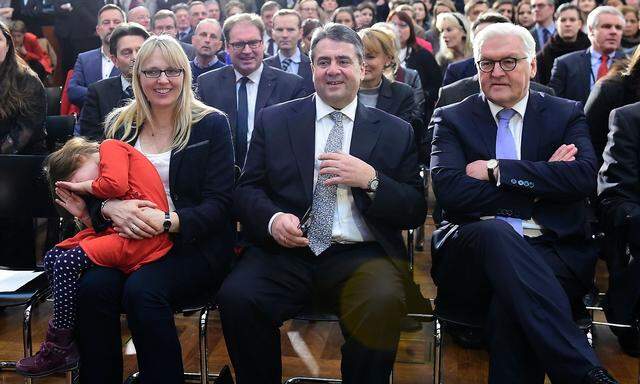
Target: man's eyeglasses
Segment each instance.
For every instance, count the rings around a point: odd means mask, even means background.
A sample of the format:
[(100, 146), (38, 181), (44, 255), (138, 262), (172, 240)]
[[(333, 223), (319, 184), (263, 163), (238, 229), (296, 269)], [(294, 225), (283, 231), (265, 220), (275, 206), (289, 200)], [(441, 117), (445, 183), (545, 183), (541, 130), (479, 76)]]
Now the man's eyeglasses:
[(496, 63), (499, 63), (500, 68), (504, 71), (507, 72), (513, 71), (516, 67), (518, 63), (518, 61), (523, 60), (528, 58), (524, 57), (517, 58), (513, 57), (509, 57), (499, 60), (481, 60), (477, 62), (478, 68), (483, 72), (487, 73), (491, 73), (494, 69)]
[(171, 78), (179, 77), (184, 71), (185, 70), (181, 69), (169, 68), (170, 69), (163, 70), (155, 69), (147, 70), (143, 70), (141, 71), (147, 79), (148, 78), (158, 78), (164, 73), (166, 77)]
[(244, 49), (247, 44), (251, 49), (255, 49), (259, 47), (262, 43), (262, 40), (251, 40), (249, 41), (242, 41), (230, 43), (227, 43), (235, 50), (240, 51)]

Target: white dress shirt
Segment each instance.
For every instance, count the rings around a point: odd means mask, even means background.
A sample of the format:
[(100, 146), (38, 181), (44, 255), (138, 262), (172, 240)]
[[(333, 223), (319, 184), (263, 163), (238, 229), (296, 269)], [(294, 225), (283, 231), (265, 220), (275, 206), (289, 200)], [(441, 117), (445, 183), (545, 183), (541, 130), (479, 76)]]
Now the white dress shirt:
[[(255, 109), (259, 84), (263, 70), (263, 63), (257, 70), (247, 76), (249, 80), (246, 84), (248, 108), (247, 141), (247, 152), (249, 149), (250, 141), (254, 127)], [(237, 97), (240, 84), (240, 79), (244, 76), (234, 69), (236, 81), (236, 97)], [(236, 106), (239, 106), (238, 100)]]
[[(351, 188), (344, 185), (338, 185), (336, 204), (332, 227), (332, 242), (347, 243), (373, 241), (374, 238), (355, 204)], [(318, 158), (324, 152), (329, 133), (335, 124), (330, 114), (336, 110), (324, 102), (320, 97), (316, 96), (316, 104), (314, 170), (314, 191), (318, 176), (321, 162)], [(343, 114), (343, 130), (344, 134), (342, 148), (342, 153), (349, 153), (350, 149), (356, 110), (358, 102), (357, 96), (351, 103), (341, 110)], [(269, 222), (268, 228), (270, 234), (273, 221), (281, 212), (274, 215)]]
[(104, 52), (102, 48), (100, 50), (101, 55), (102, 75), (102, 79), (105, 79), (110, 77), (111, 72), (114, 68), (114, 64), (111, 60)]

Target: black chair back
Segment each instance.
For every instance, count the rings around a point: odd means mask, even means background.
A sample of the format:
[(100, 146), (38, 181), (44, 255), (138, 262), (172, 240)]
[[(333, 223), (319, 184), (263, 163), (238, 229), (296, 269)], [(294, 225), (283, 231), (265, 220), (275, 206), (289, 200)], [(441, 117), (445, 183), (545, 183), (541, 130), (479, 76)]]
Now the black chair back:
[(58, 115), (54, 116), (47, 116), (46, 119), (47, 147), (51, 152), (55, 150), (57, 144), (63, 144), (73, 136), (75, 124), (75, 117), (71, 115)]
[(46, 87), (47, 112), (47, 116), (60, 115), (61, 104), (62, 86), (58, 86), (56, 87)]
[(44, 155), (0, 155), (0, 218), (55, 218), (59, 217), (50, 194), (43, 168)]

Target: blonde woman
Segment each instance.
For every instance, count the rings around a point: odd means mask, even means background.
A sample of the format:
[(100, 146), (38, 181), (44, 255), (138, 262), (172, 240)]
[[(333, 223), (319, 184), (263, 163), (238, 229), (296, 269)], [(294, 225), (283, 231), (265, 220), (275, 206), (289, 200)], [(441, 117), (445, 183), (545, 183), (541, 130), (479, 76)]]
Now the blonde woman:
[(469, 25), (464, 16), (458, 13), (448, 12), (439, 14), (436, 21), (436, 26), (440, 34), (440, 51), (436, 54), (436, 59), (441, 68), (445, 70), (450, 63), (465, 59), (473, 55), (473, 49), (471, 44), (470, 31)]
[(173, 318), (173, 309), (182, 305), (186, 300), (213, 294), (226, 274), (232, 254), (234, 234), (230, 209), (234, 182), (234, 159), (229, 125), (225, 116), (195, 99), (192, 91), (190, 65), (181, 47), (175, 39), (163, 35), (150, 37), (141, 47), (134, 65), (132, 83), (135, 98), (127, 105), (112, 112), (106, 120), (106, 136), (127, 142), (147, 157), (158, 171), (167, 195), (169, 209), (166, 213), (141, 196), (136, 200), (106, 200), (90, 204), (91, 219), (94, 230), (100, 231), (110, 226), (127, 239), (143, 239), (168, 231), (175, 244), (165, 258), (143, 266), (128, 276), (116, 269), (97, 267), (87, 271), (81, 278), (79, 287), (77, 339), (82, 364), (81, 381), (91, 383), (121, 383), (123, 373), (121, 352), (120, 313), (125, 311), (136, 348), (139, 368), (144, 382), (170, 384), (184, 383), (181, 351)]

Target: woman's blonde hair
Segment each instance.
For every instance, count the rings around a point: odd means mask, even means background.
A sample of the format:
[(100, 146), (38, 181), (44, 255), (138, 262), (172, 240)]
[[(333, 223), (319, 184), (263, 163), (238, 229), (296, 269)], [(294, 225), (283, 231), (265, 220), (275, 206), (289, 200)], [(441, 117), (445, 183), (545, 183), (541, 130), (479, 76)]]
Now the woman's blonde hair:
[(384, 69), (384, 74), (389, 80), (393, 81), (397, 69), (400, 64), (397, 53), (395, 37), (389, 29), (374, 25), (374, 26), (360, 30), (358, 33), (363, 43), (365, 50), (365, 56), (367, 52), (371, 52), (375, 54), (382, 54), (386, 56), (390, 59), (390, 65)]
[(135, 98), (126, 105), (111, 112), (107, 117), (105, 123), (105, 137), (114, 139), (118, 130), (123, 129), (121, 140), (131, 143), (135, 140), (138, 134), (138, 129), (148, 121), (154, 124), (151, 107), (148, 100), (141, 87), (140, 77), (144, 76), (141, 71), (148, 58), (157, 50), (167, 62), (170, 68), (183, 69), (182, 90), (176, 102), (172, 116), (171, 124), (175, 127), (171, 148), (180, 150), (185, 147), (189, 139), (192, 125), (198, 122), (204, 117), (215, 110), (199, 101), (194, 97), (192, 89), (192, 76), (189, 62), (182, 48), (174, 38), (164, 35), (150, 37), (143, 43), (138, 53), (132, 72), (132, 86)]
[(59, 181), (67, 181), (72, 175), (84, 162), (89, 157), (99, 151), (99, 144), (96, 142), (89, 141), (81, 137), (76, 137), (67, 141), (61, 148), (47, 156), (44, 162), (44, 169), (51, 193), (55, 197), (55, 183)]
[(456, 60), (455, 56), (455, 52), (447, 47), (444, 41), (444, 35), (442, 32), (445, 22), (460, 30), (464, 33), (463, 41), (462, 58), (467, 58), (473, 56), (473, 48), (471, 42), (470, 28), (466, 19), (462, 14), (455, 12), (448, 12), (444, 13), (441, 13), (437, 16), (436, 27), (440, 33), (440, 49), (436, 57), (436, 59), (441, 66), (443, 62)]

